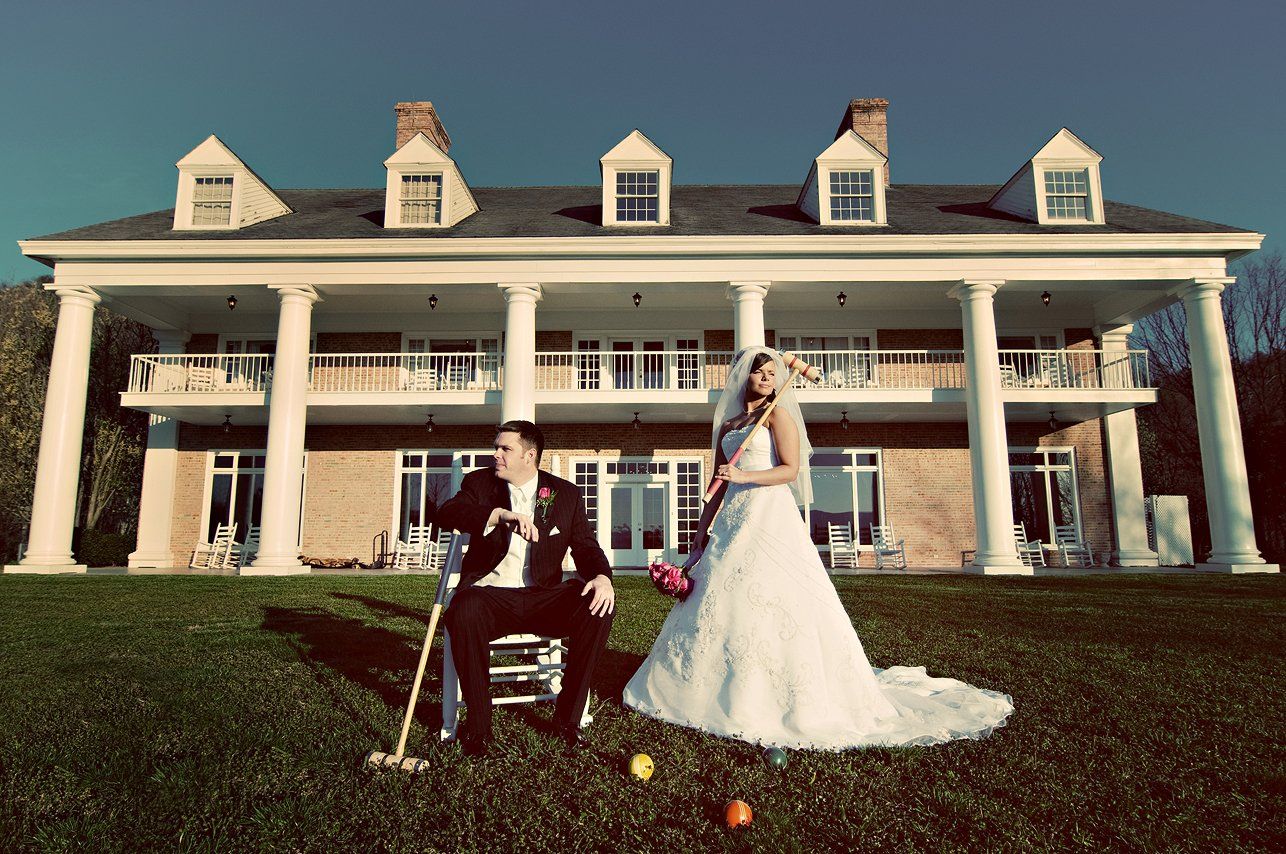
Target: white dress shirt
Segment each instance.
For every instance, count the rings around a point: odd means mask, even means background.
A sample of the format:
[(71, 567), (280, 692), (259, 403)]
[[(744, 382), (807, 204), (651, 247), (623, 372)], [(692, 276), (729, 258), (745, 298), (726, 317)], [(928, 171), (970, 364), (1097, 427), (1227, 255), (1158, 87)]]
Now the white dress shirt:
[[(533, 585), (530, 562), (530, 543), (516, 532), (511, 535), (508, 552), (495, 569), (477, 581), (475, 586), (491, 586), (513, 588), (529, 587)], [(535, 495), (537, 490), (538, 474), (522, 485), (508, 484), (512, 511), (521, 515), (533, 516)], [(489, 528), (484, 533), (484, 537), (493, 530)]]

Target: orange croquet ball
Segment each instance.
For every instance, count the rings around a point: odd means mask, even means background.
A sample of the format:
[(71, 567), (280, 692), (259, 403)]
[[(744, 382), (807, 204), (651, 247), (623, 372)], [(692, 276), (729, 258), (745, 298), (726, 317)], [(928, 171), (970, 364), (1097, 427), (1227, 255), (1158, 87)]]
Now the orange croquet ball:
[(633, 756), (629, 762), (628, 771), (634, 777), (640, 780), (646, 781), (651, 777), (654, 771), (654, 763), (650, 756), (641, 753)]
[(750, 825), (753, 817), (752, 811), (748, 804), (740, 800), (732, 800), (726, 805), (725, 814), (727, 824), (730, 829), (735, 829), (739, 827)]

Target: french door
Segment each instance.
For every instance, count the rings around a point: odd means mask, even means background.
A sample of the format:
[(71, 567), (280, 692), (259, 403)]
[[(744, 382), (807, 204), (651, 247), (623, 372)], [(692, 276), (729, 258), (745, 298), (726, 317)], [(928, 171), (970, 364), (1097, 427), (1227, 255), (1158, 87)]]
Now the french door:
[(609, 517), (611, 558), (614, 566), (643, 566), (665, 556), (669, 520), (668, 483), (626, 483), (613, 483), (609, 488)]

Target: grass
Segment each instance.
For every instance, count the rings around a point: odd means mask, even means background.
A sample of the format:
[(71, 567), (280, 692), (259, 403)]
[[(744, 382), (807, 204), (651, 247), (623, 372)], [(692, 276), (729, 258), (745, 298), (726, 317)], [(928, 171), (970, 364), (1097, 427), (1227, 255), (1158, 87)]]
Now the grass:
[[(434, 590), (433, 578), (7, 577), (0, 580), (0, 850), (664, 850), (988, 849), (1282, 850), (1284, 701), (1280, 681), (1286, 586), (1280, 578), (1129, 576), (1026, 579), (848, 577), (835, 580), (874, 665), (915, 665), (1013, 695), (1017, 709), (1008, 726), (982, 742), (837, 754), (795, 752), (782, 773), (765, 769), (757, 749), (652, 721), (620, 707), (620, 691), (649, 648), (669, 605), (641, 579), (618, 580), (620, 614), (595, 683), (594, 753), (566, 760), (531, 724), (548, 709), (508, 708), (496, 713), (500, 755), (474, 762), (434, 742), (441, 698), (437, 678), (427, 679), (410, 751), (431, 761), (431, 774), (362, 771), (361, 755), (395, 741)], [(756, 811), (753, 827), (732, 833), (721, 824), (723, 804), (736, 796)], [(635, 751), (651, 754), (658, 770), (647, 784), (627, 777), (624, 764)]]

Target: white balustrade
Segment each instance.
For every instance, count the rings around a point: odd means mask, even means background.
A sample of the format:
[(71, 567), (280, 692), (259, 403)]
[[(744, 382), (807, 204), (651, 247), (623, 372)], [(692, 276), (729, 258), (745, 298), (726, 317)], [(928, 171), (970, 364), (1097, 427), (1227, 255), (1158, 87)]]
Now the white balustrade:
[[(535, 386), (537, 391), (697, 391), (723, 388), (734, 353), (719, 351), (581, 351), (535, 353)], [(502, 388), (502, 360), (498, 353), (368, 353), (364, 354), (311, 354), (309, 390), (313, 392), (408, 392), (498, 390)], [(796, 380), (799, 389), (960, 389), (966, 387), (963, 350), (840, 350), (836, 351), (799, 351), (794, 354), (823, 372), (819, 385)], [(999, 350), (1001, 387), (1012, 389), (1071, 389), (1126, 390), (1151, 388), (1147, 350)], [(133, 355), (128, 391), (134, 393), (267, 392), (272, 381), (272, 354)]]

